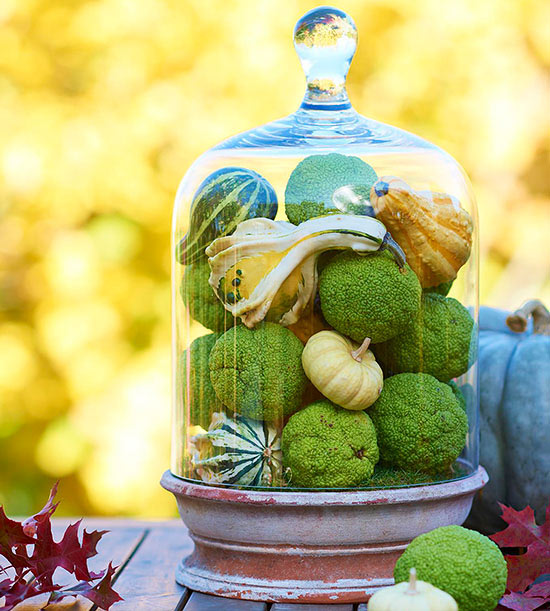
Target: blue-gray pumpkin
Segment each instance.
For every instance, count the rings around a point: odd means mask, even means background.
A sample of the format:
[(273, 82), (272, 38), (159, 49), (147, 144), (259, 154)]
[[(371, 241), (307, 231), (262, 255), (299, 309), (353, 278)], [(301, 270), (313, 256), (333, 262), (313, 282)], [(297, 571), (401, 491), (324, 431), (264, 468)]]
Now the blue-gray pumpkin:
[(531, 300), (513, 314), (501, 310), (484, 307), (480, 309), (479, 359), (480, 381), (480, 462), (489, 473), (490, 481), (477, 497), (468, 524), (486, 532), (493, 532), (502, 528), (498, 501), (519, 510), (529, 505), (534, 509), (538, 520), (542, 521), (550, 496), (550, 314), (540, 301)]

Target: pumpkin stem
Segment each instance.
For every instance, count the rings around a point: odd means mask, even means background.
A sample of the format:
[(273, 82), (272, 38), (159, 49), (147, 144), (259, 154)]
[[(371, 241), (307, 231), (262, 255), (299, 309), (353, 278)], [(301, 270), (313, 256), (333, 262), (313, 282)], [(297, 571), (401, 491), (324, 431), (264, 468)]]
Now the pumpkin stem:
[(366, 337), (361, 345), (358, 349), (351, 352), (351, 355), (356, 361), (361, 362), (364, 355), (368, 349), (372, 338)]
[(418, 590), (416, 589), (417, 577), (416, 571), (415, 567), (410, 569), (409, 578), (409, 586), (406, 591), (405, 593), (409, 595), (413, 595), (418, 594)]
[(507, 326), (514, 332), (521, 333), (525, 331), (527, 327), (529, 317), (533, 317), (533, 333), (541, 335), (550, 335), (550, 313), (543, 303), (539, 299), (534, 299), (528, 301), (512, 314), (507, 317), (506, 322)]

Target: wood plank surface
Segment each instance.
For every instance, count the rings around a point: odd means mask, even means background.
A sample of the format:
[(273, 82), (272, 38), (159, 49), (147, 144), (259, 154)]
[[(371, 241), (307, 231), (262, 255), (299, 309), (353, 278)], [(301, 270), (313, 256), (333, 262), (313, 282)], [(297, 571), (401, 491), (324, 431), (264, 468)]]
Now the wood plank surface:
[(184, 608), (184, 611), (267, 611), (267, 604), (262, 602), (257, 602), (241, 600), (237, 600), (207, 595), (197, 592), (193, 592)]
[[(367, 611), (367, 603), (363, 603), (358, 606), (357, 611)], [(510, 611), (509, 609), (504, 607), (500, 605), (498, 605), (495, 609), (494, 611)], [(536, 610), (539, 611), (543, 611), (544, 607), (541, 607), (540, 610)]]
[[(160, 521), (91, 518), (83, 520), (83, 526), (88, 530), (110, 530), (98, 544), (98, 555), (89, 561), (90, 570), (96, 571), (105, 568), (110, 561), (119, 566), (115, 580), (115, 589), (125, 599), (112, 607), (112, 611), (269, 611), (340, 611), (353, 611), (354, 604), (318, 604), (268, 603), (236, 600), (212, 596), (196, 592), (189, 592), (175, 582), (175, 570), (182, 557), (191, 551), (193, 544), (180, 520)], [(70, 598), (50, 608), (56, 611), (97, 611), (96, 607), (84, 598)], [(43, 607), (46, 597), (38, 597), (16, 606), (16, 611), (40, 611)], [(53, 519), (55, 540), (59, 540), (68, 524), (75, 521), (64, 518)], [(57, 578), (62, 584), (73, 582), (72, 577), (61, 571)], [(367, 611), (367, 604), (356, 606), (357, 611)]]
[(305, 604), (283, 603), (274, 603), (269, 611), (353, 611), (354, 607), (353, 604)]
[(148, 533), (129, 561), (116, 582), (115, 589), (125, 600), (116, 604), (112, 607), (113, 611), (171, 611), (180, 608), (179, 604), (186, 591), (183, 587), (178, 585), (175, 580), (175, 571), (178, 563), (182, 557), (191, 551), (193, 545), (184, 526), (176, 521), (177, 526), (169, 523), (160, 523), (154, 526)]

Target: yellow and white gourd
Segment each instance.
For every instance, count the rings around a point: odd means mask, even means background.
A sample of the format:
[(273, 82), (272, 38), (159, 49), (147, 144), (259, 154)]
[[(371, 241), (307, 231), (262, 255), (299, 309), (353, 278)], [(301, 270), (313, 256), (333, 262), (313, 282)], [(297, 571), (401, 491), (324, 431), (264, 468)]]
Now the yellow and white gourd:
[(247, 327), (253, 327), (259, 322), (265, 319), (287, 326), (296, 322), (315, 293), (317, 285), (317, 257), (327, 250), (351, 249), (361, 254), (387, 249), (394, 255), (400, 267), (404, 265), (403, 254), (379, 220), (370, 217), (341, 214), (310, 219), (296, 226), (284, 221), (275, 221), (265, 218), (254, 218), (241, 222), (232, 235), (217, 238), (205, 250), (211, 269), (209, 283), (227, 311), (239, 317)]
[(409, 582), (403, 582), (377, 591), (370, 599), (368, 603), (368, 611), (458, 611), (457, 603), (449, 594), (427, 583), (416, 579), (416, 572), (413, 567), (410, 571)]
[(308, 341), (302, 354), (302, 362), (306, 375), (317, 389), (327, 398), (337, 405), (350, 410), (364, 410), (374, 403), (382, 391), (383, 383), (383, 373), (373, 354), (368, 348), (371, 339), (366, 338), (361, 346), (335, 331), (323, 330), (312, 336)]

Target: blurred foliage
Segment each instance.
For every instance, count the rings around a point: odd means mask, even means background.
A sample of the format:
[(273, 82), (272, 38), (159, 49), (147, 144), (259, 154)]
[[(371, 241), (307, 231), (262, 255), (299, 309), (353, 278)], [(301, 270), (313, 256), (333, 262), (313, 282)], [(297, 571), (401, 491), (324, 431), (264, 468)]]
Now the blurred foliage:
[[(169, 266), (170, 207), (180, 178), (197, 155), (227, 136), (294, 111), (301, 99), (305, 80), (291, 44), (295, 20), (318, 2), (283, 0), (1, 0), (0, 5), (0, 310), (0, 499), (12, 514), (27, 514), (39, 508), (54, 478), (61, 478), (62, 511), (69, 514), (173, 515), (175, 503), (156, 483), (169, 462)], [(458, 0), (446, 4), (435, 0), (341, 0), (338, 6), (353, 15), (361, 36), (348, 87), (352, 101), (362, 114), (414, 131), (444, 147), (460, 161), (471, 177), (479, 200), (482, 231), (481, 302), (513, 308), (526, 298), (538, 296), (550, 303), (549, 124), (550, 3), (540, 0)]]

